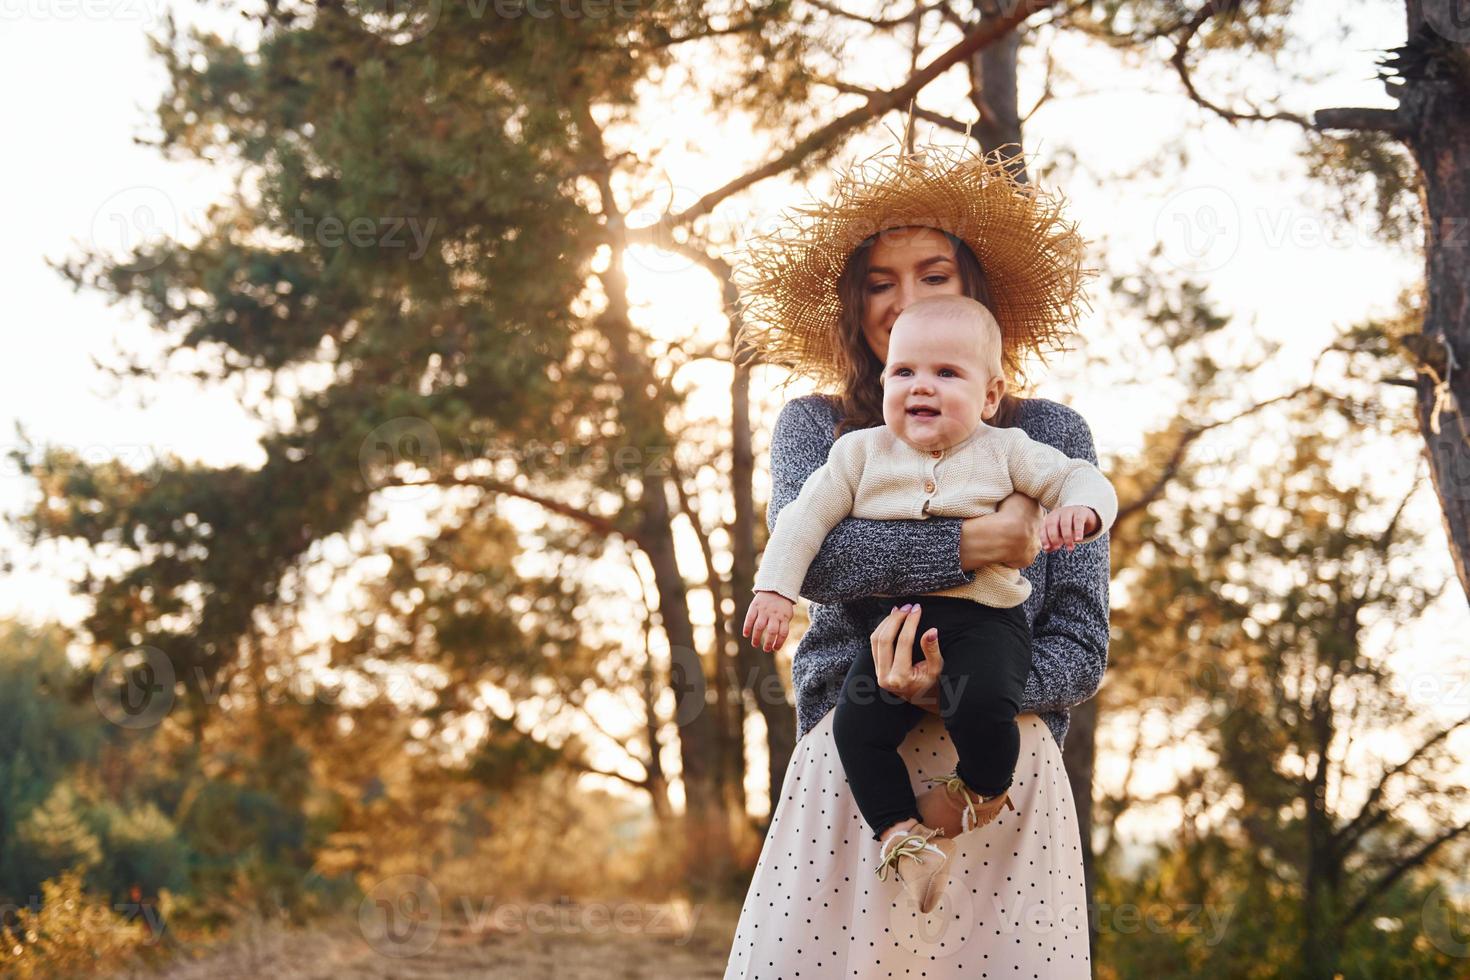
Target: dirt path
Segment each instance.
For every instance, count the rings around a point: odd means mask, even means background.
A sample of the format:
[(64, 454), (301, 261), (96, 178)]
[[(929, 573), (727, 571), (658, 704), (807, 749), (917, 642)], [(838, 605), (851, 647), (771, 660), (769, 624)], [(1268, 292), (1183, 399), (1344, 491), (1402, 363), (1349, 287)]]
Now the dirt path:
[(116, 980), (194, 980), (198, 978), (329, 978), (427, 980), (434, 978), (491, 978), (495, 980), (701, 980), (722, 978), (738, 908), (637, 905), (637, 917), (617, 915), (625, 906), (562, 905), (520, 906), (525, 922), (483, 912), (436, 924), (429, 932), (402, 931), (395, 939), (367, 935), (356, 925), (301, 931), (267, 928), (245, 929), (227, 944), (191, 960), (182, 956), (158, 971), (123, 973)]

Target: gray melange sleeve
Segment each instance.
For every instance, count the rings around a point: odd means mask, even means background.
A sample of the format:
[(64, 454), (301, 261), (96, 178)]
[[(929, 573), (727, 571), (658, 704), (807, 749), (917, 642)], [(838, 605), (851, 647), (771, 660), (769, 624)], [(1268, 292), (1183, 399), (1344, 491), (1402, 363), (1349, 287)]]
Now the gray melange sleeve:
[[(1046, 580), (1043, 603), (1033, 620), (1033, 666), (1020, 708), (1021, 712), (1064, 711), (1095, 696), (1108, 662), (1110, 557), (1107, 533), (1070, 551), (1063, 549), (1046, 555)], [(1059, 414), (1062, 425), (1049, 433), (1046, 441), (1070, 456), (1097, 464), (1093, 436), (1083, 417), (1068, 408)]]
[[(972, 582), (974, 574), (961, 569), (959, 553), (962, 519), (949, 517), (903, 520), (875, 520), (847, 517), (829, 533), (807, 571), (800, 593), (811, 601), (824, 604), (850, 601), (867, 596), (921, 594)], [(767, 529), (772, 529), (781, 509), (798, 495), (806, 478), (825, 462), (835, 439), (831, 415), (813, 404), (818, 395), (789, 400), (780, 411), (771, 437), (770, 466), (772, 484), (767, 513)]]

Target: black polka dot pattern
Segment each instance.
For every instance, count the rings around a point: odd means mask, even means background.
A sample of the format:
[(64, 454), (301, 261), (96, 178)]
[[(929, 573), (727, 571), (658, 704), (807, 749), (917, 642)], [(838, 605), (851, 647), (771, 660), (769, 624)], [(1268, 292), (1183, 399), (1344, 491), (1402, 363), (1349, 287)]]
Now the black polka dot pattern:
[[(739, 919), (724, 980), (931, 978), (942, 980), (993, 978), (1068, 980), (1090, 976), (1082, 855), (1073, 799), (1056, 741), (1036, 714), (1020, 715), (1021, 751), (1011, 795), (1017, 810), (1004, 810), (992, 824), (961, 835), (945, 897), (929, 914), (921, 914), (896, 880), (879, 881), (874, 873), (879, 852), (849, 792), (832, 737), (830, 711), (797, 745), (784, 778), (782, 792)], [(924, 778), (950, 772), (957, 758), (940, 719), (924, 716), (900, 746), (916, 792), (925, 790)]]

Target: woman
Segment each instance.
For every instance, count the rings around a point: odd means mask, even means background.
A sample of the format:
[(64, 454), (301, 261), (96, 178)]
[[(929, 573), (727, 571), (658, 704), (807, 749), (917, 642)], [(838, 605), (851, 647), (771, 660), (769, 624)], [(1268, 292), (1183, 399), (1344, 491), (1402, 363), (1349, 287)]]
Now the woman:
[[(1090, 974), (1082, 858), (1075, 807), (1060, 754), (1070, 708), (1095, 694), (1107, 661), (1108, 538), (1037, 557), (1040, 514), (1036, 503), (1015, 494), (989, 517), (877, 522), (848, 518), (828, 536), (803, 585), (812, 622), (793, 657), (799, 736), (733, 941), (725, 978), (834, 977), (1086, 977)], [(808, 209), (750, 249), (741, 273), (746, 305), (742, 339), (772, 361), (840, 388), (836, 397), (806, 396), (786, 403), (772, 434), (769, 525), (823, 461), (838, 433), (881, 423), (881, 373), (891, 324), (905, 305), (925, 295), (962, 292), (990, 306), (1006, 334), (1006, 372), (1019, 383), (1024, 356), (1058, 346), (1082, 306), (1082, 240), (1060, 218), (1060, 204), (1011, 179), (1003, 160), (934, 147), (843, 176), (831, 201)], [(958, 808), (942, 785), (924, 790), (926, 780), (948, 774), (957, 760), (937, 713), (924, 717), (902, 744), (925, 825), (943, 828), (960, 843), (945, 899), (927, 915), (872, 873), (875, 860), (832, 742), (832, 708), (849, 665), (864, 645), (871, 649), (884, 687), (935, 713), (932, 683), (912, 669), (917, 618), (893, 612), (881, 596), (924, 593), (962, 583), (980, 566), (995, 561), (1021, 568), (1034, 589), (1024, 608), (1034, 637), (1034, 664), (1020, 718), (1021, 752), (1011, 796), (1015, 807), (984, 828), (961, 835)], [(1008, 397), (991, 425), (1013, 425), (1073, 456), (1096, 461), (1089, 429), (1077, 413), (1052, 401)]]

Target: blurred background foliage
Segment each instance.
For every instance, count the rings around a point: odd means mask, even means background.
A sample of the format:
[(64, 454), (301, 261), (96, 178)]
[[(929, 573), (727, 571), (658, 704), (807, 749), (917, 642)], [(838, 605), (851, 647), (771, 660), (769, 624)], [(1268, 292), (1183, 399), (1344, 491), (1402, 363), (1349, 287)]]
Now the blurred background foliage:
[[(296, 927), (345, 910), (394, 875), (429, 875), (444, 895), (690, 898), (738, 904), (768, 820), (748, 798), (751, 785), (775, 799), (794, 740), (788, 661), (754, 652), (737, 631), (765, 530), (756, 496), (754, 433), (767, 404), (728, 344), (669, 343), (643, 322), (623, 266), (632, 249), (657, 244), (706, 276), (737, 323), (719, 207), (768, 176), (808, 179), (905, 108), (939, 54), (1015, 10), (981, 0), (849, 8), (814, 0), (725, 5), (684, 0), (634, 6), (620, 18), (482, 17), (473, 5), (271, 4), (243, 11), (261, 30), (255, 49), (172, 25), (153, 44), (170, 82), (156, 109), (160, 152), (209, 160), (249, 175), (194, 242), (153, 241), (126, 258), (87, 252), (57, 265), (71, 283), (143, 311), (168, 351), (102, 366), (122, 378), (260, 382), (244, 403), (263, 423), (260, 465), (211, 468), (169, 456), (140, 469), (28, 444), (11, 455), (38, 498), (17, 523), (33, 543), (79, 542), (92, 557), (76, 585), (90, 611), (77, 629), (5, 623), (0, 641), (0, 896), (10, 937), (0, 953), (18, 975), (73, 975), (218, 939), (254, 920)], [(1392, 313), (1345, 326), (1300, 372), (1281, 371), (1274, 339), (1157, 251), (1138, 267), (1102, 266), (1097, 338), (1081, 376), (1169, 401), (1138, 449), (1102, 460), (1124, 504), (1113, 536), (1114, 640), (1103, 694), (1075, 712), (1067, 762), (1087, 830), (1098, 976), (1464, 976), (1463, 894), (1447, 887), (1464, 852), (1464, 787), (1452, 777), (1462, 720), (1430, 714), (1390, 684), (1398, 631), (1459, 584), (1417, 560), (1446, 542), (1404, 518), (1411, 500), (1443, 501), (1422, 473), (1379, 473), (1364, 461), (1416, 458), (1433, 279), (1398, 296)], [(1045, 5), (1047, 16), (955, 61), (973, 84), (945, 110), (926, 96), (919, 118), (990, 148), (1023, 139), (1017, 65), (1063, 39), (1084, 39), (1189, 82), (1187, 54), (1228, 68), (1278, 59), (1284, 85), (1302, 25), (1293, 2), (1175, 5), (1120, 1)], [(1300, 157), (1320, 194), (1407, 251), (1424, 228), (1415, 160), (1392, 132), (1329, 132), (1298, 117)], [(656, 127), (667, 80), (781, 150), (770, 166), (669, 212), (660, 154), (680, 140)], [(400, 221), (428, 236), (426, 250), (327, 241), (323, 223), (366, 214)], [(725, 365), (725, 413), (715, 429), (695, 417), (679, 374), (706, 361)], [(908, 80), (882, 90), (848, 64), (847, 52), (876, 43), (910, 65)], [(350, 592), (346, 618), (314, 645), (305, 641), (313, 601), (339, 582)], [(1043, 99), (1106, 90), (1046, 58)], [(1154, 172), (1118, 176), (1118, 194), (1167, 175), (1193, 148), (1161, 145)], [(1088, 150), (1060, 139), (1045, 179), (1064, 187)], [(1418, 34), (1404, 48), (1420, 79), (1450, 56)], [(156, 697), (164, 709), (147, 724), (117, 723), (116, 709)], [(676, 524), (699, 543), (697, 568), (675, 559)], [(1140, 816), (1173, 829), (1139, 844), (1127, 830)], [(391, 533), (404, 506), (420, 512), (417, 534)], [(812, 129), (814, 105), (849, 107)], [(609, 568), (640, 583), (632, 602)], [(653, 209), (658, 222), (634, 228), (628, 215)], [(1239, 110), (1233, 124), (1282, 123)], [(1229, 114), (1186, 87), (1204, 114)]]

